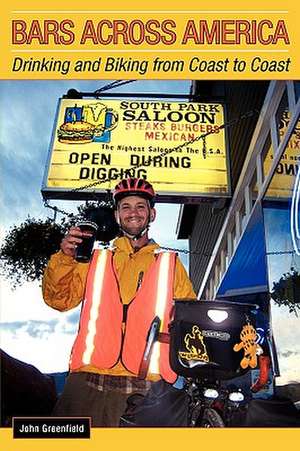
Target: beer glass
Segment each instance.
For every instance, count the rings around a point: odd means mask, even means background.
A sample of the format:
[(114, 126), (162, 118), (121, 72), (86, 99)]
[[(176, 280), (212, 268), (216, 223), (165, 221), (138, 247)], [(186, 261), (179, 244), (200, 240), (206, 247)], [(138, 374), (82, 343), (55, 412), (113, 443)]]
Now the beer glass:
[(82, 242), (77, 247), (75, 253), (75, 257), (76, 261), (83, 263), (89, 262), (91, 257), (98, 227), (96, 223), (91, 221), (84, 220), (77, 223), (77, 227), (79, 227), (82, 232), (88, 232), (91, 236), (82, 236)]

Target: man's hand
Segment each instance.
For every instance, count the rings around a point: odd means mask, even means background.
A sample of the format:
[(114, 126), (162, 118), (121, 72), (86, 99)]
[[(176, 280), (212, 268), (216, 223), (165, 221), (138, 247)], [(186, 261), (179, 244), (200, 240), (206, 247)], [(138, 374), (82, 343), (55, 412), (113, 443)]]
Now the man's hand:
[(82, 232), (79, 227), (71, 227), (70, 229), (61, 242), (60, 248), (64, 254), (70, 256), (74, 258), (75, 256), (75, 252), (77, 247), (83, 240), (82, 238), (90, 236), (91, 234), (87, 232)]

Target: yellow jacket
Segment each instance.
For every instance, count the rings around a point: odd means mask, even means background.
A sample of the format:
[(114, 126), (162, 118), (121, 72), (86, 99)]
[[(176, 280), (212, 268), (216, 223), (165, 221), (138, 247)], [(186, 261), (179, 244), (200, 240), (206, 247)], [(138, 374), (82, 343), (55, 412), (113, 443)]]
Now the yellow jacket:
[[(67, 256), (60, 251), (52, 256), (45, 271), (43, 282), (43, 294), (46, 304), (55, 309), (62, 311), (66, 311), (75, 307), (83, 300), (87, 275), (89, 265), (86, 263), (78, 263), (71, 257)], [(159, 248), (159, 244), (151, 243), (135, 252), (132, 247), (128, 238), (123, 237), (114, 240), (114, 257), (113, 261), (119, 285), (120, 296), (123, 304), (129, 304), (134, 297), (140, 280), (154, 259), (154, 250)], [(192, 285), (182, 264), (178, 258), (176, 260), (174, 290), (174, 298), (196, 298)], [(103, 370), (90, 366), (86, 366), (79, 369), (79, 371), (86, 371), (103, 374), (132, 376), (119, 362), (114, 368), (107, 370)]]

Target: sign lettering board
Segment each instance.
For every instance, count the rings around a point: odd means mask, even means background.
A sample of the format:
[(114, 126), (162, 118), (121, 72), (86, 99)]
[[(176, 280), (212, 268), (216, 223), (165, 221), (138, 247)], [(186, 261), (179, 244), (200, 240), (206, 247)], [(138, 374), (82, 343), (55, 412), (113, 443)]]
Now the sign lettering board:
[(60, 99), (49, 152), (49, 158), (43, 183), (42, 192), (45, 198), (59, 198), (78, 199), (87, 198), (96, 192), (100, 196), (113, 188), (119, 180), (128, 176), (145, 178), (153, 184), (158, 196), (158, 201), (176, 202), (183, 197), (191, 198), (229, 195), (228, 161), (226, 151), (223, 105), (215, 103), (202, 103), (144, 100), (140, 101), (130, 100), (66, 99)]
[[(286, 200), (292, 197), (292, 194), (296, 176), (299, 170), (300, 156), (300, 120), (299, 120), (293, 132), (282, 157), (276, 169), (266, 194), (265, 198), (269, 200)], [(290, 114), (288, 111), (284, 111), (279, 126), (279, 136), (280, 142), (286, 131), (290, 121)], [(264, 162), (264, 173), (268, 173), (273, 162), (273, 147), (271, 146)]]

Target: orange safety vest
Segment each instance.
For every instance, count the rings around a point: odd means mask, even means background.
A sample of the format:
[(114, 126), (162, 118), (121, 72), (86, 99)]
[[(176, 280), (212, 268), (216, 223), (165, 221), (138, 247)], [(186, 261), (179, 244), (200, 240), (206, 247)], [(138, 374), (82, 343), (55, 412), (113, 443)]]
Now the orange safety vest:
[[(176, 255), (175, 253), (165, 252), (160, 253), (150, 266), (144, 277), (143, 281), (134, 298), (128, 306), (125, 333), (122, 332), (123, 312), (123, 305), (120, 297), (117, 280), (113, 266), (113, 254), (109, 249), (94, 251), (88, 274), (85, 296), (82, 309), (78, 334), (73, 347), (70, 362), (70, 369), (75, 370), (87, 365), (92, 365), (100, 369), (111, 369), (120, 359), (126, 369), (137, 376), (146, 344), (147, 336), (151, 323), (156, 315), (161, 319), (160, 332), (167, 333), (172, 305)], [(175, 381), (177, 376), (169, 366), (169, 344), (156, 342), (152, 354), (150, 362), (149, 373), (160, 374), (162, 378), (171, 383)]]

